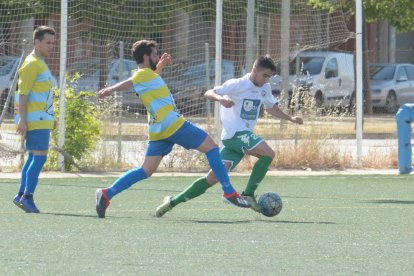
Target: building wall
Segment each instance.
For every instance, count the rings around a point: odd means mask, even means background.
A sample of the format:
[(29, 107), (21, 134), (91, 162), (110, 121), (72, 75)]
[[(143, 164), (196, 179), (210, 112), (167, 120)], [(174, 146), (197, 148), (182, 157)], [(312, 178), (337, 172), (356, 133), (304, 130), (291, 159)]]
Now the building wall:
[(403, 33), (401, 34), (397, 34), (396, 39), (396, 48), (398, 49), (396, 52), (396, 62), (406, 62), (414, 64), (414, 31), (410, 31), (410, 32)]

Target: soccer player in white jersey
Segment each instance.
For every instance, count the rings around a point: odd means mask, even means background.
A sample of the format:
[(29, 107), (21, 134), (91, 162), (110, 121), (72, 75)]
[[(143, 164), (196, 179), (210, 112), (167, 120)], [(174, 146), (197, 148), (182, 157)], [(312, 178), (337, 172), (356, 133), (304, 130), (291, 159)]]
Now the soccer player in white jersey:
[[(221, 106), (220, 113), (223, 129), (221, 136), (223, 146), (220, 152), (221, 157), (228, 170), (234, 169), (246, 154), (254, 156), (258, 158), (254, 166), (247, 184), (242, 194), (253, 210), (257, 212), (261, 212), (256, 200), (255, 192), (258, 186), (265, 176), (275, 155), (274, 151), (263, 138), (258, 136), (253, 132), (259, 115), (262, 104), (265, 110), (273, 116), (299, 124), (303, 123), (302, 117), (292, 117), (280, 109), (278, 105), (278, 101), (272, 94), (269, 78), (275, 74), (276, 68), (273, 60), (268, 56), (262, 56), (255, 61), (251, 72), (240, 78), (228, 80), (222, 85), (210, 90), (206, 91), (205, 95), (209, 100), (220, 102)], [(210, 171), (206, 177), (202, 177), (194, 182), (185, 190), (179, 194), (173, 197), (169, 196), (165, 197), (164, 202), (156, 209), (156, 216), (160, 217), (177, 205), (203, 194), (209, 188), (218, 182), (214, 172)]]
[(47, 159), (49, 144), (51, 130), (56, 126), (53, 109), (52, 75), (44, 59), (50, 55), (54, 46), (55, 40), (55, 30), (47, 26), (40, 26), (35, 29), (33, 37), (34, 45), (34, 49), (26, 58), (18, 71), (19, 75), (18, 90), (15, 97), (15, 119), (17, 126), (17, 133), (25, 137), (28, 157), (21, 171), (21, 181), (17, 195), (13, 199), (13, 203), (28, 213), (39, 213), (39, 209), (35, 205), (33, 197), (38, 181), (39, 175)]
[(159, 58), (156, 41), (139, 40), (133, 46), (132, 53), (138, 65), (138, 69), (131, 78), (99, 91), (98, 95), (102, 97), (109, 96), (115, 91), (134, 91), (140, 98), (148, 113), (148, 120), (149, 140), (144, 161), (141, 167), (129, 170), (109, 187), (96, 190), (96, 212), (100, 218), (104, 218), (111, 199), (116, 195), (132, 186), (132, 185), (149, 177), (155, 172), (164, 156), (170, 153), (175, 143), (187, 149), (195, 149), (205, 154), (212, 170), (217, 174), (223, 190), (223, 201), (246, 209), (249, 205), (232, 186), (229, 177), (220, 157), (218, 145), (213, 140), (205, 131), (186, 120), (179, 114), (172, 96), (168, 88), (159, 73), (164, 65), (171, 62), (171, 56), (165, 53)]

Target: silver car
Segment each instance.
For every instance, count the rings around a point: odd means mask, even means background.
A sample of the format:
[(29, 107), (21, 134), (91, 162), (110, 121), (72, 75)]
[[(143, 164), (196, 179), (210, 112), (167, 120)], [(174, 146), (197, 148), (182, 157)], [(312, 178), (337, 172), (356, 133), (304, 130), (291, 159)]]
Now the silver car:
[(400, 105), (407, 103), (414, 103), (414, 65), (410, 64), (370, 64), (370, 82), (372, 102), (373, 107), (382, 108), (388, 113), (395, 113)]
[[(9, 91), (11, 85), (21, 57), (13, 56), (6, 56), (0, 55), (0, 114), (2, 113)], [(13, 115), (13, 104), (14, 102), (12, 97), (9, 102), (7, 109), (7, 114)]]
[[(92, 92), (96, 92), (99, 90), (100, 70), (100, 60), (96, 58), (84, 58), (83, 60), (70, 65), (68, 68), (69, 75), (77, 72), (80, 74), (80, 78), (73, 83), (76, 92), (85, 91)], [(134, 60), (124, 59), (123, 58), (122, 63), (120, 59), (111, 59), (107, 62), (108, 70), (106, 78), (106, 82), (108, 86), (113, 85), (132, 76), (133, 72), (139, 68)], [(136, 94), (131, 92), (120, 93), (122, 96), (122, 106), (127, 110), (145, 112), (145, 111)]]

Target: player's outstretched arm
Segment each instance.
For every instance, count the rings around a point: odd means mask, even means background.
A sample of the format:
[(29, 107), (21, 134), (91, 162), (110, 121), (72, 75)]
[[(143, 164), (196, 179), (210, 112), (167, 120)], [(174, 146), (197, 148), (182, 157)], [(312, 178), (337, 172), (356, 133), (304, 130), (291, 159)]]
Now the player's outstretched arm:
[(301, 117), (297, 116), (293, 116), (293, 117), (284, 112), (278, 105), (279, 104), (275, 104), (272, 108), (268, 109), (266, 109), (267, 112), (278, 118), (285, 120), (291, 121), (291, 122), (299, 124), (303, 124), (303, 120)]
[(110, 87), (106, 87), (102, 89), (98, 92), (98, 97), (101, 98), (112, 95), (113, 92), (116, 91), (122, 92), (123, 91), (129, 91), (133, 88), (133, 84), (131, 80), (129, 79), (124, 81), (123, 81), (116, 84)]

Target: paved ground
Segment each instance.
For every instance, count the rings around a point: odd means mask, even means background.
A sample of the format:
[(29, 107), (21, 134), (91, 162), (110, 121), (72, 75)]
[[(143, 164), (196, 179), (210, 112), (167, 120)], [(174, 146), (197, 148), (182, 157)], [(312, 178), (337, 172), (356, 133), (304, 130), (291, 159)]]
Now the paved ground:
[[(340, 170), (342, 171), (334, 170), (322, 171), (300, 170), (278, 171), (269, 171), (267, 175), (280, 176), (296, 176), (329, 175), (365, 175), (369, 174), (378, 175), (397, 175), (398, 171), (395, 169), (389, 169), (385, 170)], [(73, 173), (51, 172), (43, 172), (40, 174), (40, 178), (74, 178), (97, 177), (118, 177), (123, 173), (119, 172), (95, 173)], [(159, 172), (161, 173), (156, 173), (152, 176), (195, 176), (204, 175), (204, 173), (191, 173), (169, 172)], [(20, 173), (0, 173), (0, 179), (20, 179)], [(233, 173), (230, 175), (249, 175), (246, 173)]]

